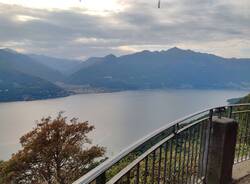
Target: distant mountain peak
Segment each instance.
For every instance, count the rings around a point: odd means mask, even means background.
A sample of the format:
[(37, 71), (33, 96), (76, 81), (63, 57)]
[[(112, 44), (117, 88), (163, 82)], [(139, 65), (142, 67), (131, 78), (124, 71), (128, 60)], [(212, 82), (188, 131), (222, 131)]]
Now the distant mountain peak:
[(168, 48), (167, 52), (185, 52), (186, 50), (181, 49), (177, 47), (174, 47), (169, 49)]
[(179, 48), (175, 46), (175, 47), (170, 48), (169, 50), (172, 50), (170, 49), (175, 50), (183, 50)]
[(114, 54), (110, 54), (106, 56), (105, 55), (105, 59), (110, 59), (108, 60), (112, 59), (116, 59), (117, 58)]
[(10, 53), (15, 54), (20, 54), (18, 52), (12, 49), (6, 48), (1, 48), (0, 50)]
[(148, 50), (145, 50), (141, 51), (141, 53), (150, 53), (152, 52)]

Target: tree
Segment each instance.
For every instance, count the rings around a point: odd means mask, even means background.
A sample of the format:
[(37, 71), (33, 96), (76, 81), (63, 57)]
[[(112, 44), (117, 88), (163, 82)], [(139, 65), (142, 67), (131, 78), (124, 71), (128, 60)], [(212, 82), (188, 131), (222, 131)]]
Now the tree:
[(3, 183), (3, 179), (2, 172), (4, 165), (4, 161), (0, 160), (0, 183)]
[(62, 116), (60, 112), (56, 119), (52, 120), (52, 118), (50, 117), (42, 119), (33, 130), (20, 138), (20, 141), (22, 148), (18, 153), (12, 155), (12, 158), (4, 163), (2, 168), (0, 171), (0, 177), (2, 176), (4, 183), (15, 183), (20, 184), (24, 183), (27, 184), (31, 183), (42, 184), (66, 184), (71, 183), (86, 173), (91, 169), (101, 162), (106, 150), (102, 147), (91, 145), (91, 142), (86, 135), (95, 128), (87, 123), (89, 122), (80, 122), (75, 118), (67, 122), (67, 118)]

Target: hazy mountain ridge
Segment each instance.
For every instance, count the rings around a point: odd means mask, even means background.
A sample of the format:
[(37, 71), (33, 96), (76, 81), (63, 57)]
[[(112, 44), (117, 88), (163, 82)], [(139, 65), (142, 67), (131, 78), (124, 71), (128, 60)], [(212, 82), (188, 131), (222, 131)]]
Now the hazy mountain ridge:
[(84, 68), (73, 74), (67, 79), (67, 82), (73, 84), (89, 85), (93, 87), (110, 89), (115, 90), (138, 89), (174, 88), (183, 89), (181, 88), (216, 89), (250, 89), (250, 59), (225, 58), (210, 54), (196, 52), (189, 50), (184, 50), (177, 48), (173, 48), (166, 51), (158, 51), (152, 52), (148, 51), (144, 51), (133, 54), (117, 57), (110, 55), (103, 58), (101, 62), (96, 63), (88, 67)]
[(55, 82), (64, 80), (64, 75), (58, 71), (57, 71), (38, 62), (37, 62), (28, 56), (23, 54), (18, 53), (9, 49), (0, 49), (0, 66), (3, 67), (3, 66), (10, 69), (14, 70), (44, 79), (46, 80)]
[[(62, 59), (38, 55), (29, 55), (21, 54), (9, 49), (0, 49), (0, 101), (16, 100), (37, 99), (50, 98), (68, 95), (70, 90), (78, 93), (127, 90), (160, 89), (165, 89), (169, 88), (176, 89), (250, 89), (250, 59), (225, 58), (210, 54), (195, 52), (191, 50), (184, 50), (177, 48), (173, 48), (165, 51), (144, 51), (118, 57), (111, 54), (104, 57), (96, 57), (90, 58), (83, 62), (75, 60)], [(57, 84), (62, 86), (58, 88)]]
[(60, 72), (63, 74), (68, 75), (72, 74), (79, 69), (79, 65), (83, 62), (79, 60), (75, 60), (67, 59), (53, 57), (41, 55), (31, 54), (30, 57), (39, 63), (40, 63), (46, 66), (51, 68), (52, 69)]
[(52, 98), (64, 96), (70, 94), (56, 85), (48, 81), (55, 81), (62, 80), (62, 74), (59, 73), (47, 67), (37, 63), (27, 56), (8, 49), (1, 49), (0, 52), (0, 102), (7, 101), (32, 100), (39, 99)]

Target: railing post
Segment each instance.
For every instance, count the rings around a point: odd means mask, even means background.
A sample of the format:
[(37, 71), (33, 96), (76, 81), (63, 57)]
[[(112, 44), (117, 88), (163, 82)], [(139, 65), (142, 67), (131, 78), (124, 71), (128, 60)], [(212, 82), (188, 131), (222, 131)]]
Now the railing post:
[(106, 174), (104, 171), (104, 173), (100, 175), (100, 176), (96, 178), (96, 184), (105, 184), (106, 182)]
[(208, 156), (207, 171), (205, 181), (206, 184), (228, 184), (232, 182), (232, 170), (234, 161), (234, 157), (236, 144), (237, 131), (238, 125), (235, 120), (227, 118), (221, 117), (223, 118), (213, 117), (212, 120), (212, 128), (209, 146), (208, 147)]

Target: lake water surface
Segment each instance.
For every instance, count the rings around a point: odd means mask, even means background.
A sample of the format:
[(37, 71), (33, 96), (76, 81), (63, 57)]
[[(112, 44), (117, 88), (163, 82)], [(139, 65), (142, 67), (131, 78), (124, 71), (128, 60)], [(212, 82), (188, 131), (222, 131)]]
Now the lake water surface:
[(20, 148), (19, 139), (23, 134), (31, 130), (35, 125), (35, 120), (39, 120), (43, 117), (54, 116), (60, 111), (64, 111), (69, 118), (76, 117), (83, 121), (87, 120), (96, 127), (95, 131), (90, 135), (94, 143), (101, 145), (106, 147), (109, 156), (117, 153), (140, 138), (168, 123), (174, 120), (189, 114), (209, 107), (227, 104), (227, 99), (244, 96), (249, 92), (243, 91), (217, 90), (158, 90), (156, 91), (132, 91), (112, 93), (92, 94), (87, 94), (77, 95), (56, 99), (27, 102), (0, 103), (0, 159), (7, 159)]

